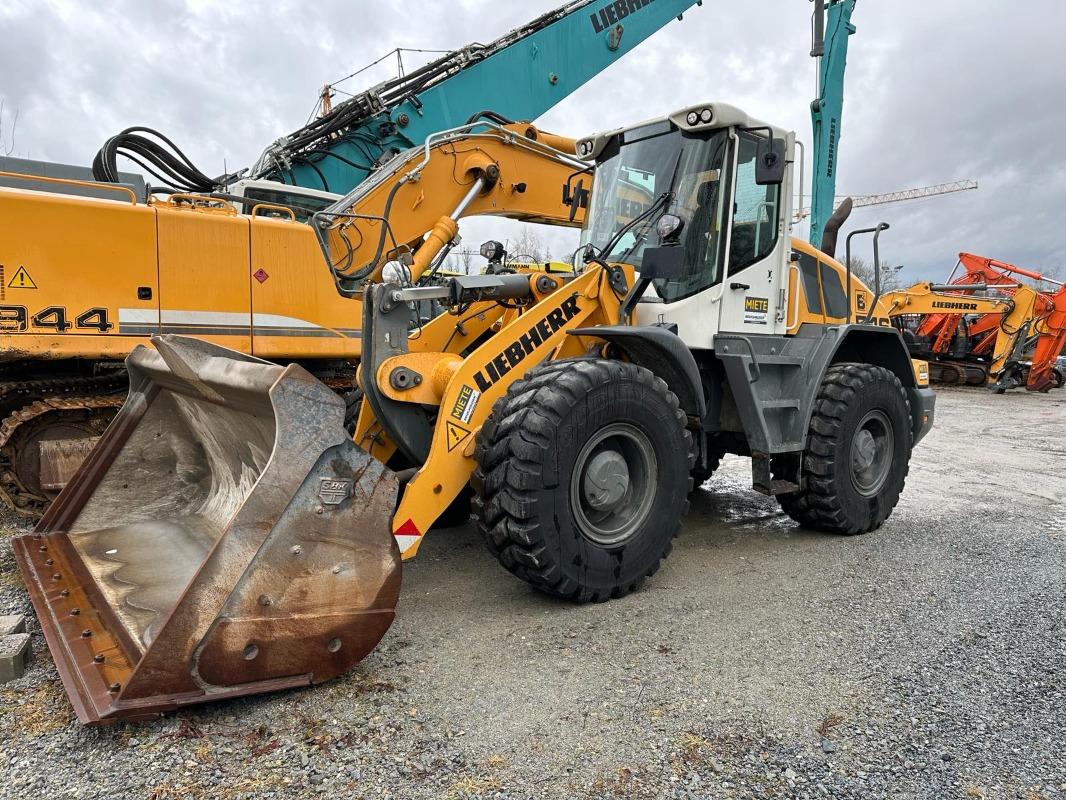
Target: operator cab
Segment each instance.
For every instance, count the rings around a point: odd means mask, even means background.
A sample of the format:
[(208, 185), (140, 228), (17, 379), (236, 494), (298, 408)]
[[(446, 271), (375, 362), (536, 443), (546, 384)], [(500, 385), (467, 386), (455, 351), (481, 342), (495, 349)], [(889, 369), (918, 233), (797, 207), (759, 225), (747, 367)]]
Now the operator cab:
[[(296, 217), (297, 221), (305, 222), (314, 214), (333, 204), (343, 196), (338, 194), (274, 181), (245, 179), (237, 181), (228, 193), (236, 198), (244, 198), (238, 210), (244, 214), (251, 214), (257, 206), (278, 206), (291, 209)], [(258, 215), (270, 216), (268, 207), (257, 212)]]
[[(669, 277), (655, 278), (636, 307), (637, 324), (675, 323), (683, 340), (696, 349), (711, 349), (717, 331), (780, 334), (786, 332), (786, 299), (791, 245), (787, 233), (792, 211), (788, 187), (795, 144), (795, 134), (752, 118), (734, 106), (716, 103), (691, 106), (667, 117), (578, 141), (578, 154), (597, 163), (581, 242), (598, 259), (631, 265), (640, 273), (646, 255), (665, 245), (682, 249), (679, 268)], [(678, 218), (679, 226), (656, 224), (666, 215)]]

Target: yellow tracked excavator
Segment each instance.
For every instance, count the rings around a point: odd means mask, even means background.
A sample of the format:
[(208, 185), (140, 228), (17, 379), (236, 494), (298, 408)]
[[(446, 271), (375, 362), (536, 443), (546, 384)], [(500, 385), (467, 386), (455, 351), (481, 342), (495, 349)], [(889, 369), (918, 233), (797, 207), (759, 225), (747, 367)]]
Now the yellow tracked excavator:
[[(361, 398), (353, 437), (345, 433), (343, 401), (298, 365), (282, 367), (197, 339), (164, 335), (129, 355), (130, 398), (34, 532), (14, 540), (15, 553), (71, 701), (84, 723), (145, 716), (194, 703), (316, 682), (341, 674), (374, 647), (394, 617), (402, 564), (442, 518), (474, 515), (489, 549), (507, 570), (546, 594), (578, 602), (606, 600), (636, 590), (669, 553), (695, 480), (707, 478), (725, 452), (751, 457), (753, 484), (805, 527), (848, 536), (882, 526), (901, 496), (911, 450), (933, 423), (934, 397), (895, 328), (853, 322), (860, 285), (831, 256), (789, 236), (795, 135), (725, 104), (703, 103), (655, 120), (581, 139), (573, 156), (488, 120), (448, 132), (314, 220), (338, 290), (362, 297)], [(494, 212), (583, 221), (581, 252), (571, 273), (526, 270), (422, 282), (454, 237), (461, 214)], [(420, 238), (399, 234), (410, 215), (443, 207)], [(449, 310), (427, 322), (414, 309), (431, 300)]]

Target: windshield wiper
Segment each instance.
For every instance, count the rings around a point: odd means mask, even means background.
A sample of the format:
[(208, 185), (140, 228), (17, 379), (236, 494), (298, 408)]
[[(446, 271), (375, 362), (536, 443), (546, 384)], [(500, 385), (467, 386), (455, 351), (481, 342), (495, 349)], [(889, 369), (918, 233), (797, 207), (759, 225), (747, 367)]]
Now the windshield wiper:
[[(667, 201), (674, 196), (674, 187), (683, 153), (683, 148), (679, 148), (668, 186), (667, 191), (663, 192), (651, 206), (620, 229), (604, 249), (599, 258), (606, 260), (623, 236), (641, 222), (647, 219)], [(642, 242), (642, 238), (648, 234), (646, 230), (640, 235), (635, 238), (634, 244), (621, 255), (618, 260), (622, 261), (633, 253)]]

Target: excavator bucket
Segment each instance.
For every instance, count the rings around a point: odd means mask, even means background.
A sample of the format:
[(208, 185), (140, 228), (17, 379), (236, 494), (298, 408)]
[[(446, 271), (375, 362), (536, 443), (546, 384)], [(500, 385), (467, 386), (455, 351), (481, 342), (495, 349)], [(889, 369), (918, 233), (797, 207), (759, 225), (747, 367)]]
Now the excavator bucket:
[(146, 717), (185, 705), (321, 682), (345, 672), (374, 648), (393, 620), (400, 584), (400, 556), (389, 526), (399, 488), (396, 476), (353, 444), (343, 429), (343, 400), (299, 366), (282, 367), (191, 338), (164, 335), (153, 340), (155, 348), (139, 347), (126, 359), (131, 381), (130, 396), (101, 440), (32, 533), (14, 539), (14, 551), (54, 659), (78, 718), (85, 723)]

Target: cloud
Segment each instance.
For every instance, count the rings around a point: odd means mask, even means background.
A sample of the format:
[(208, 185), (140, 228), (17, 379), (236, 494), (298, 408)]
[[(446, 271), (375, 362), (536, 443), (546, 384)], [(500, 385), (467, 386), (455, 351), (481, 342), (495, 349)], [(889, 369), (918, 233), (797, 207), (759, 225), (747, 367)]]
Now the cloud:
[[(87, 164), (106, 137), (132, 124), (146, 124), (166, 132), (208, 173), (251, 162), (268, 143), (306, 121), (322, 84), (350, 72), (396, 46), (443, 48), (492, 39), (557, 5), (553, 0), (526, 3), (336, 0), (226, 3), (209, 0), (107, 0), (93, 4), (63, 0), (7, 0), (0, 8), (0, 96), (5, 99), (5, 121), (18, 108), (17, 155)], [(995, 0), (859, 0), (851, 43), (838, 187), (857, 194), (883, 192), (965, 178), (979, 179), (979, 191), (911, 203), (857, 210), (851, 224), (864, 225), (884, 219), (893, 225), (882, 241), (887, 259), (907, 265), (907, 276), (945, 277), (959, 250), (970, 250), (1040, 269), (1066, 264), (1066, 247), (1058, 223), (1066, 208), (1066, 167), (1058, 156), (1066, 52), (1061, 47), (1061, 5), (1053, 0), (1006, 3)], [(801, 139), (810, 139), (809, 103), (814, 93), (814, 62), (808, 57), (810, 4), (799, 0), (729, 3), (711, 0), (687, 13), (543, 117), (541, 127), (575, 135), (645, 119), (703, 99), (725, 100), (797, 131)], [(498, 220), (463, 225), (471, 246), (490, 231), (511, 230)]]

